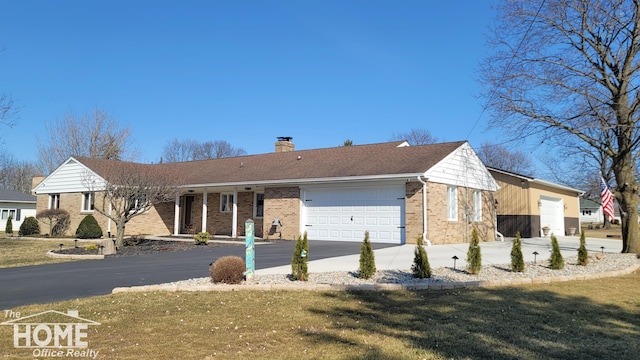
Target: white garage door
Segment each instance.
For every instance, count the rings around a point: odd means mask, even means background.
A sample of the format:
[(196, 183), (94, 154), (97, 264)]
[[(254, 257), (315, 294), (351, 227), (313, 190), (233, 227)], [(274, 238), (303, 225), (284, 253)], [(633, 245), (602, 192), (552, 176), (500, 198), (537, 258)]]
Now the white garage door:
[(304, 217), (303, 222), (309, 238), (315, 240), (348, 241), (363, 242), (365, 231), (369, 231), (369, 238), (371, 242), (404, 244), (404, 217), (405, 191), (404, 186), (394, 186), (394, 187), (323, 189), (303, 190)]
[(542, 196), (540, 198), (540, 211), (541, 227), (548, 226), (550, 227), (550, 233), (559, 236), (565, 235), (564, 224), (564, 205), (562, 199)]

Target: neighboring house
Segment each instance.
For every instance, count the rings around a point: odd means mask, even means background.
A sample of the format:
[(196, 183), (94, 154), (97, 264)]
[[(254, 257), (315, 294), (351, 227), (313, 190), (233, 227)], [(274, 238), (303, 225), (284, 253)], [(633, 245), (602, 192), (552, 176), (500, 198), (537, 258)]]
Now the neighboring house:
[(35, 217), (36, 213), (36, 196), (10, 190), (0, 190), (0, 231), (5, 231), (8, 218), (12, 217), (12, 225), (13, 231), (17, 234), (24, 218), (31, 216)]
[(501, 188), (496, 192), (497, 226), (500, 233), (505, 236), (512, 237), (519, 231), (522, 237), (538, 237), (544, 234), (543, 227), (549, 227), (549, 234), (565, 235), (570, 233), (569, 228), (575, 228), (576, 233), (580, 233), (580, 212), (579, 197), (585, 193), (580, 190), (519, 174), (493, 168), (488, 169)]
[(580, 198), (580, 223), (604, 223), (604, 217), (601, 203), (588, 199)]
[[(174, 202), (159, 204), (146, 213), (132, 219), (125, 228), (128, 235), (142, 234), (167, 235), (188, 234), (205, 230), (212, 234), (236, 237), (243, 236), (245, 221), (252, 218), (257, 237), (295, 239), (306, 231), (310, 240), (363, 241), (365, 231), (369, 231), (371, 242), (414, 243), (423, 235), (434, 244), (467, 242), (472, 229), (477, 227), (483, 240), (495, 240), (494, 194), (498, 186), (469, 144), (464, 141), (418, 146), (410, 146), (404, 141), (375, 144), (306, 150), (295, 150), (291, 138), (282, 137), (276, 143), (276, 151), (272, 153), (188, 162), (134, 165), (159, 167), (166, 174), (175, 174), (182, 184)], [(100, 184), (111, 161), (72, 156), (33, 189), (38, 197), (38, 210), (57, 206), (71, 213), (70, 231), (74, 231), (85, 214), (93, 214), (101, 225), (105, 234), (115, 235), (115, 224), (92, 210), (101, 200), (100, 194), (91, 193), (81, 180), (90, 175)]]

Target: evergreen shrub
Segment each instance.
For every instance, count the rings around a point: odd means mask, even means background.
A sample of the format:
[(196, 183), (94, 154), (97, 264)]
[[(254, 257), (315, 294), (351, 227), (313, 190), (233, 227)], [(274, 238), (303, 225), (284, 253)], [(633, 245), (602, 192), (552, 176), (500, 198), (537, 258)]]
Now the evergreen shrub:
[(199, 232), (194, 236), (195, 244), (196, 245), (207, 245), (210, 238), (210, 234), (207, 232)]
[(103, 235), (102, 229), (100, 227), (97, 221), (93, 215), (86, 215), (77, 227), (75, 235), (77, 238), (84, 239), (94, 239), (101, 238)]
[(565, 264), (563, 257), (561, 253), (557, 239), (553, 234), (551, 237), (551, 242), (552, 250), (550, 260), (550, 268), (556, 270), (560, 270), (564, 268)]
[(586, 266), (588, 262), (588, 252), (586, 248), (586, 235), (584, 231), (584, 229), (581, 233), (580, 240), (580, 245), (578, 251), (578, 264), (584, 266)]
[(13, 233), (12, 222), (12, 216), (9, 216), (7, 220), (5, 230), (5, 234), (11, 234)]
[(423, 242), (422, 237), (419, 237), (414, 253), (414, 261), (412, 267), (412, 272), (414, 277), (423, 279), (431, 277), (431, 270), (429, 261), (427, 253), (423, 246)]
[(511, 267), (513, 272), (523, 272), (525, 267), (524, 257), (522, 251), (522, 244), (521, 239), (520, 232), (517, 232), (514, 240), (512, 244), (511, 255)]
[(308, 266), (307, 262), (308, 256), (308, 239), (306, 231), (303, 236), (299, 236), (295, 246), (291, 264), (292, 268), (291, 276), (293, 280), (298, 281), (308, 281)]
[(39, 224), (36, 218), (34, 217), (26, 217), (20, 227), (19, 231), (19, 235), (23, 236), (27, 236), (36, 234), (40, 234), (40, 229)]
[(365, 230), (365, 234), (363, 242), (361, 246), (361, 251), (360, 255), (358, 275), (360, 278), (367, 279), (371, 278), (376, 272), (375, 259), (373, 251), (371, 242), (369, 240), (369, 232)]
[(481, 250), (479, 244), (479, 235), (477, 229), (473, 228), (471, 239), (467, 253), (467, 271), (471, 274), (475, 275), (479, 273), (482, 267)]

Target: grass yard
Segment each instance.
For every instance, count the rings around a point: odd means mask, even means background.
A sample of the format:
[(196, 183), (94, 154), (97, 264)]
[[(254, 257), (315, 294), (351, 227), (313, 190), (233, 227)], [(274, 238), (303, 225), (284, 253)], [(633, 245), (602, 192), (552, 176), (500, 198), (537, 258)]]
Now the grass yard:
[[(57, 259), (51, 258), (45, 255), (49, 250), (58, 249), (60, 244), (63, 243), (65, 248), (74, 247), (74, 241), (70, 239), (31, 239), (7, 237), (0, 235), (0, 268), (5, 267), (27, 266), (68, 261), (75, 261), (66, 259)], [(91, 244), (91, 242), (83, 241), (78, 241), (78, 246), (85, 246)]]
[[(600, 238), (615, 237), (619, 238), (621, 235), (621, 225), (611, 225), (610, 229), (598, 228), (600, 229), (595, 229), (595, 224), (593, 225), (594, 229), (589, 229), (587, 224), (582, 224), (582, 228), (585, 232), (587, 237)], [(576, 235), (579, 236), (579, 234)], [(602, 224), (597, 224), (600, 225)]]
[[(640, 352), (640, 271), (630, 275), (617, 278), (502, 288), (415, 292), (322, 292), (304, 291), (160, 292), (119, 294), (10, 309), (26, 316), (49, 310), (78, 309), (79, 316), (102, 324), (88, 327), (88, 349), (98, 351), (98, 359), (392, 359), (591, 359), (638, 359)], [(12, 327), (0, 325), (0, 347), (5, 359), (33, 358), (32, 349), (13, 349)]]

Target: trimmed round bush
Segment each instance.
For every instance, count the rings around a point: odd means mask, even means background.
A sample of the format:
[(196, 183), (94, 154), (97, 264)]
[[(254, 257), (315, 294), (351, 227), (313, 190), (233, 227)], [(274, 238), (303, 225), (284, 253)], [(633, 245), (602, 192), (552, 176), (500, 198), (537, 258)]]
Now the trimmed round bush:
[(86, 215), (83, 219), (78, 226), (76, 233), (76, 238), (87, 239), (95, 239), (103, 237), (103, 232), (95, 218), (91, 215)]
[(214, 283), (238, 284), (244, 281), (244, 273), (246, 270), (245, 262), (242, 258), (235, 256), (224, 256), (215, 261), (210, 268), (210, 275)]
[(40, 234), (40, 229), (39, 224), (36, 218), (34, 217), (26, 217), (20, 227), (19, 231), (19, 235), (23, 236), (27, 236), (36, 234)]

